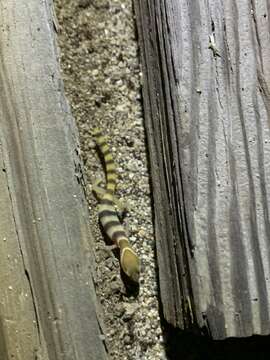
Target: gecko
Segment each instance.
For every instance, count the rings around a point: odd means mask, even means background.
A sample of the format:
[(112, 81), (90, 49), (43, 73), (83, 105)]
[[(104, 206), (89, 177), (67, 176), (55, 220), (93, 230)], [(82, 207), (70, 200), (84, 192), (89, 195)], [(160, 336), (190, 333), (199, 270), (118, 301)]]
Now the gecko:
[(120, 221), (117, 213), (115, 207), (119, 201), (115, 198), (115, 193), (118, 174), (117, 176), (116, 166), (105, 137), (99, 128), (95, 128), (92, 133), (103, 158), (105, 163), (106, 183), (106, 189), (100, 188), (97, 184), (98, 182), (92, 187), (99, 201), (98, 208), (98, 213), (101, 224), (105, 232), (112, 242), (114, 244), (120, 249), (120, 264), (123, 271), (129, 279), (136, 283), (139, 283), (140, 265), (139, 258), (131, 246), (124, 228)]

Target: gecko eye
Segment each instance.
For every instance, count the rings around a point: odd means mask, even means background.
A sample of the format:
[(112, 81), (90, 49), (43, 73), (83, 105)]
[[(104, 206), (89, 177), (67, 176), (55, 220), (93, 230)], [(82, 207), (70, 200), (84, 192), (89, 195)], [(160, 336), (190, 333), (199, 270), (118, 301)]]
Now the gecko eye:
[(130, 278), (133, 279), (131, 280), (137, 283), (139, 282), (140, 273), (138, 267), (137, 269), (133, 269), (135, 270), (130, 274)]

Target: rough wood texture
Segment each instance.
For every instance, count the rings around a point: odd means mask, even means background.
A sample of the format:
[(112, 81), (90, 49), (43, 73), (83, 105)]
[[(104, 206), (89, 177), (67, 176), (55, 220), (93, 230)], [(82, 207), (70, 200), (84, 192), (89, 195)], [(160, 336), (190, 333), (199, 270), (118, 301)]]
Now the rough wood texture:
[[(155, 225), (161, 296), (165, 319), (172, 325), (183, 329), (187, 328), (209, 333), (215, 340), (232, 336), (243, 337), (255, 334), (270, 334), (270, 284), (270, 221), (269, 216), (270, 172), (270, 89), (270, 46), (270, 6), (268, 0), (254, 1), (244, 0), (240, 1), (160, 0), (147, 1), (137, 0), (135, 5), (143, 67), (143, 92), (147, 137), (149, 147), (153, 190)], [(213, 35), (220, 58), (209, 46), (209, 35)]]
[(0, 35), (1, 50), (0, 55), (0, 158), (1, 165), (0, 180), (0, 250), (1, 254), (0, 269), (1, 290), (0, 295), (0, 358), (4, 360), (8, 359), (71, 360), (108, 359), (100, 332), (92, 275), (92, 237), (87, 225), (88, 213), (81, 184), (82, 180), (76, 129), (64, 96), (56, 54), (51, 1), (21, 0), (6, 0), (0, 3), (1, 30)]

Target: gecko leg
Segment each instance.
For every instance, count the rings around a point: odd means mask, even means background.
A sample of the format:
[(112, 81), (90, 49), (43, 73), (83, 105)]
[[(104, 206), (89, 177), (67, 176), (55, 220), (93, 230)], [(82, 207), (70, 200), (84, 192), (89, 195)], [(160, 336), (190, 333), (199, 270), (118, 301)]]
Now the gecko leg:
[(98, 180), (97, 178), (92, 186), (92, 190), (95, 194), (98, 200), (102, 199), (103, 195), (106, 193), (106, 189), (105, 189), (99, 185), (102, 183), (102, 179), (100, 177)]
[[(127, 202), (122, 199), (120, 199), (115, 195), (113, 195), (113, 201), (119, 213), (120, 218), (122, 218), (124, 214), (128, 212), (128, 207)], [(106, 193), (106, 189), (105, 189), (99, 185), (102, 183), (102, 179), (98, 178), (94, 183), (92, 187), (92, 191), (95, 193), (98, 200), (102, 199), (103, 195)]]
[(129, 210), (127, 202), (121, 198), (122, 199), (116, 198), (118, 197), (114, 196), (113, 200), (117, 210), (118, 214), (120, 218), (123, 218), (125, 215)]

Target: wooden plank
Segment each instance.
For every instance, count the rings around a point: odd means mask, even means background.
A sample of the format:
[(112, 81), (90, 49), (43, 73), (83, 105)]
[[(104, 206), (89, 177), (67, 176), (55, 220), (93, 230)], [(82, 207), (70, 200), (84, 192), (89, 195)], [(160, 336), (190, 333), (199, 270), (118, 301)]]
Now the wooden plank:
[(83, 179), (79, 155), (78, 136), (76, 128), (64, 95), (56, 53), (52, 1), (20, 0), (7, 0), (0, 4), (1, 29), (0, 36), (1, 49), (0, 56), (0, 158), (2, 169), (0, 177), (0, 227), (1, 237), (0, 242), (1, 260), (0, 264), (1, 284), (0, 306), (1, 320), (1, 338), (0, 347), (1, 359), (73, 359), (107, 359), (107, 354), (100, 331), (100, 316), (98, 312), (93, 281), (93, 239), (88, 226), (88, 212), (83, 191)]
[[(210, 334), (215, 340), (233, 336), (243, 337), (255, 334), (269, 334), (270, 299), (270, 242), (269, 198), (270, 190), (270, 113), (269, 108), (270, 92), (268, 84), (270, 80), (269, 49), (270, 29), (269, 23), (270, 9), (267, 1), (215, 1), (159, 0), (149, 1), (137, 0), (135, 6), (143, 68), (143, 96), (147, 138), (149, 146), (153, 190), (155, 226), (162, 306), (165, 319), (173, 326)], [(213, 43), (209, 48), (209, 38)]]

